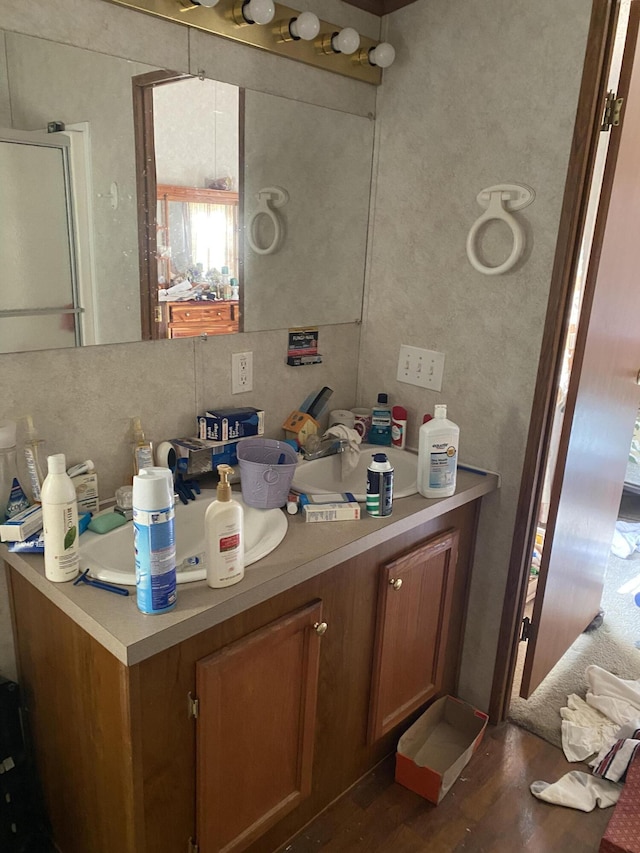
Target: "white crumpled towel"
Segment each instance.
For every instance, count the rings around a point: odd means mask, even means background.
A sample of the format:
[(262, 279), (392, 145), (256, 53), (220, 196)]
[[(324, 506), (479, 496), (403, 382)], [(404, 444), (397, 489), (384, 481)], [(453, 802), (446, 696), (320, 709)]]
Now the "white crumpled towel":
[(640, 717), (640, 680), (626, 680), (618, 677), (596, 665), (591, 665), (586, 668), (585, 673), (589, 688), (586, 697), (587, 704), (596, 709), (621, 726)]
[(583, 761), (592, 755), (599, 752), (604, 746), (609, 744), (615, 739), (619, 726), (609, 718), (596, 709), (592, 708), (577, 694), (570, 694), (567, 700), (567, 707), (560, 709), (562, 720), (561, 727), (563, 752), (568, 761), (572, 762)]
[(358, 432), (354, 429), (349, 428), (342, 424), (335, 424), (328, 428), (322, 438), (334, 437), (348, 442), (347, 446), (341, 454), (341, 472), (343, 478), (353, 471), (357, 466), (359, 461), (361, 437)]
[(531, 793), (536, 797), (547, 802), (588, 812), (592, 811), (595, 807), (606, 808), (615, 804), (619, 797), (622, 785), (578, 771), (571, 771), (554, 783), (548, 783), (544, 781), (533, 782), (530, 786)]

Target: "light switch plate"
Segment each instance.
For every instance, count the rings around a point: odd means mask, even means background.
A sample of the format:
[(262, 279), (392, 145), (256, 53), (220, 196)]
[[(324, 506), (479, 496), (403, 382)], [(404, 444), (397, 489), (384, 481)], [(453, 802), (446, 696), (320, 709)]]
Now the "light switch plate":
[(444, 353), (424, 349), (406, 345), (401, 345), (397, 373), (397, 381), (441, 392), (444, 366)]

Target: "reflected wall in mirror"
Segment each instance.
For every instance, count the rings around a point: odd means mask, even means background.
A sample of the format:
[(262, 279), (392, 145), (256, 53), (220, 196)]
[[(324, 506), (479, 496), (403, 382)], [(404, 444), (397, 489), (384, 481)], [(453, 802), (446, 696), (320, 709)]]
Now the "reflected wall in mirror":
[[(244, 331), (347, 322), (360, 319), (373, 143), (373, 122), (366, 118), (281, 97), (246, 90), (244, 166), (237, 175), (238, 209), (238, 274), (240, 293)], [(61, 121), (86, 160), (86, 174), (73, 177), (74, 218), (86, 222), (86, 233), (77, 243), (77, 284), (83, 343), (114, 343), (141, 340), (141, 295), (132, 78), (160, 70), (147, 65), (20, 34), (0, 31), (0, 56), (5, 47), (6, 79), (0, 80), (0, 126), (23, 131), (45, 130), (51, 121)], [(288, 204), (279, 211), (284, 227), (284, 239), (278, 252), (266, 257), (255, 254), (245, 241), (246, 225), (256, 209), (258, 191), (271, 185), (283, 186), (289, 194)], [(50, 284), (39, 276), (30, 281), (36, 306), (47, 309)], [(59, 344), (38, 333), (34, 344), (11, 343), (12, 351), (48, 348)], [(220, 161), (207, 177), (217, 179), (230, 168)], [(173, 186), (183, 182), (168, 174), (158, 182)], [(208, 116), (200, 116), (191, 124), (195, 134)], [(77, 346), (76, 334), (69, 332), (64, 345)], [(201, 177), (186, 180), (191, 186), (206, 187)], [(15, 307), (3, 299), (0, 288), (0, 310)]]

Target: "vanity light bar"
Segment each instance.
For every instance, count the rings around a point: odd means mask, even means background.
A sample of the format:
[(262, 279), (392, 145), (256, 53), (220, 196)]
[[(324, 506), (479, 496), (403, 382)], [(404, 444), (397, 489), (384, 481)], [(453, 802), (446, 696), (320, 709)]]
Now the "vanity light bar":
[(349, 38), (340, 39), (338, 35), (345, 30), (321, 19), (318, 34), (313, 40), (292, 36), (291, 24), (303, 14), (289, 7), (274, 2), (275, 13), (271, 21), (265, 24), (249, 23), (242, 11), (248, 0), (217, 0), (214, 6), (190, 0), (106, 0), (113, 3), (147, 13), (301, 62), (375, 85), (380, 85), (382, 76), (381, 67), (373, 63), (374, 51), (379, 42), (360, 36), (358, 48), (353, 53), (337, 52), (336, 47)]

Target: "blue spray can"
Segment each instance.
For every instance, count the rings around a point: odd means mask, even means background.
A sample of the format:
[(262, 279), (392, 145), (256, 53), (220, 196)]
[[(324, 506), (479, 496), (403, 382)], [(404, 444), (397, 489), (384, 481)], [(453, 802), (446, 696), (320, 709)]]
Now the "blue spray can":
[(133, 516), (137, 604), (140, 611), (146, 614), (165, 613), (176, 606), (176, 556), (174, 520), (175, 514), (172, 473), (167, 468), (152, 467), (141, 469), (133, 479)]
[(385, 453), (377, 453), (372, 456), (372, 461), (367, 470), (367, 485), (366, 508), (369, 515), (380, 517), (392, 515), (394, 470)]

